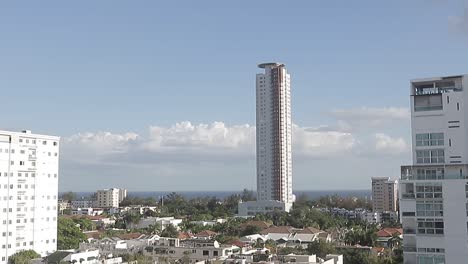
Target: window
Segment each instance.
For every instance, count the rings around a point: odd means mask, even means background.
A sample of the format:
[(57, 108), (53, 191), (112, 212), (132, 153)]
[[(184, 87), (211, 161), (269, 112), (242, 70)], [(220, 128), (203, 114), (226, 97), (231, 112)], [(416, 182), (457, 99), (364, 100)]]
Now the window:
[(419, 180), (429, 180), (444, 179), (444, 169), (442, 168), (432, 168), (430, 169), (417, 169), (416, 172), (416, 179)]
[[(426, 201), (424, 202), (417, 202), (416, 206), (417, 210), (417, 216), (423, 216), (438, 217), (442, 217), (443, 215), (443, 205), (442, 201)], [(468, 205), (467, 203), (467, 207), (468, 209)]]
[(209, 251), (207, 250), (203, 250), (203, 256), (208, 256), (209, 255)]
[(437, 163), (444, 163), (444, 149), (432, 149), (428, 150), (417, 150), (416, 153), (416, 162), (420, 164)]
[(42, 144), (45, 145), (47, 144), (47, 141), (42, 141)]
[(416, 198), (421, 199), (442, 199), (442, 185), (440, 184), (428, 183), (425, 183), (421, 184), (416, 184)]
[(425, 133), (423, 134), (416, 134), (416, 146), (443, 146), (444, 144), (444, 134), (442, 133)]
[(418, 234), (422, 234), (435, 235), (444, 234), (444, 224), (443, 219), (417, 219), (418, 230)]
[(418, 262), (416, 263), (421, 264), (445, 264), (445, 256), (443, 255), (422, 254), (421, 254), (417, 256)]

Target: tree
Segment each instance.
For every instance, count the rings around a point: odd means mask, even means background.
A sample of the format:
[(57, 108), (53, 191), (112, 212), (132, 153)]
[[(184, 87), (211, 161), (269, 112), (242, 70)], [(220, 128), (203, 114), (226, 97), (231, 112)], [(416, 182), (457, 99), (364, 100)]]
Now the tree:
[(59, 217), (58, 222), (58, 236), (57, 243), (58, 249), (62, 250), (67, 249), (74, 249), (79, 247), (79, 243), (85, 240), (86, 236), (82, 232), (75, 222), (73, 220), (61, 217)]
[(64, 200), (71, 201), (76, 200), (76, 195), (75, 193), (70, 191), (71, 192), (67, 192), (63, 194), (62, 195), (62, 199)]
[(40, 256), (38, 253), (33, 250), (23, 250), (25, 251), (20, 251), (12, 255), (8, 258), (8, 263), (11, 264), (28, 264), (30, 263), (32, 259), (39, 258)]
[(84, 231), (90, 231), (94, 229), (95, 229), (95, 224), (89, 219), (85, 217), (80, 217), (82, 218), (73, 218), (73, 222), (76, 224), (78, 224), (81, 230)]
[(308, 254), (310, 254), (310, 255), (314, 254), (321, 258), (325, 258), (327, 254), (334, 254), (336, 253), (336, 249), (333, 244), (323, 241), (317, 240), (319, 241), (314, 241), (308, 245), (307, 250)]
[(241, 199), (243, 202), (250, 201), (255, 201), (256, 199), (254, 192), (250, 190), (246, 189), (244, 189), (241, 195)]
[(240, 237), (254, 234), (258, 234), (261, 230), (261, 228), (260, 227), (251, 225), (247, 225), (242, 231), (241, 229), (240, 236), (242, 236)]
[(161, 237), (164, 237), (177, 238), (179, 233), (174, 225), (170, 224), (161, 232)]
[(156, 223), (154, 224), (149, 225), (147, 229), (146, 228), (147, 232), (147, 233), (152, 234), (160, 234), (161, 232), (161, 225), (162, 224)]

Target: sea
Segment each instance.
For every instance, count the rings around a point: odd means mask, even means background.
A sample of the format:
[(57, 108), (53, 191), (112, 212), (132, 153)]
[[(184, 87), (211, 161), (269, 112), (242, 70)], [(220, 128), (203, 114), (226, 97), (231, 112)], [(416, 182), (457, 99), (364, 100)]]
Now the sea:
[[(370, 198), (371, 194), (371, 190), (302, 190), (298, 191), (294, 191), (294, 193), (297, 197), (304, 194), (310, 199), (316, 199), (323, 196), (330, 195), (337, 195), (341, 197), (349, 197), (366, 198)], [(215, 197), (221, 199), (225, 198), (233, 194), (240, 194), (242, 191), (174, 191), (174, 192), (183, 196), (184, 198), (189, 199), (199, 197)], [(151, 198), (149, 197), (158, 198), (169, 194), (173, 191), (147, 191), (135, 192), (129, 191), (127, 195), (132, 197), (147, 198)], [(90, 197), (94, 192), (75, 192), (76, 196), (80, 198)]]

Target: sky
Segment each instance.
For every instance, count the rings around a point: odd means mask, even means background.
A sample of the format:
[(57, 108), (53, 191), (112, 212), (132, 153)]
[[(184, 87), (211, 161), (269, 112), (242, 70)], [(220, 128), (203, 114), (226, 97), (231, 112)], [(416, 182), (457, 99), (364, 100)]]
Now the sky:
[(468, 73), (468, 4), (466, 0), (324, 1), (253, 1), (249, 0), (229, 1), (210, 0), (186, 1), (6, 1), (0, 3), (0, 85), (1, 97), (0, 128), (6, 130), (30, 129), (35, 133), (61, 135), (60, 172), (60, 191), (92, 191), (99, 188), (120, 187), (135, 191), (209, 191), (255, 189), (255, 74), (260, 72), (256, 64), (275, 61), (284, 63), (291, 75), (293, 128), (293, 187), (297, 190), (369, 189), (371, 176), (399, 177), (399, 166), (411, 163), (410, 148), (409, 80), (417, 78)]

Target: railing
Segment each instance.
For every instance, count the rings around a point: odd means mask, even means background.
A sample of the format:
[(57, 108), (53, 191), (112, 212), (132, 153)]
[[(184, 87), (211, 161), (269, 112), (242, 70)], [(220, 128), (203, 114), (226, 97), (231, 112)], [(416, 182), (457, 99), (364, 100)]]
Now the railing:
[(414, 111), (418, 112), (419, 111), (432, 111), (443, 110), (443, 105), (432, 105), (430, 106), (416, 106), (414, 107)]
[(416, 247), (403, 247), (403, 251), (406, 252), (416, 252)]
[(415, 194), (413, 193), (404, 193), (403, 195), (402, 193), (402, 198), (405, 199), (415, 199)]
[(403, 234), (416, 234), (416, 230), (411, 228), (407, 228), (403, 229)]
[(29, 155), (29, 160), (36, 160), (37, 158), (37, 156), (35, 155)]
[(450, 91), (460, 91), (464, 90), (460, 87), (452, 86), (446, 86), (448, 87), (444, 87), (418, 88), (416, 86), (415, 91), (415, 95), (430, 95), (446, 93)]

